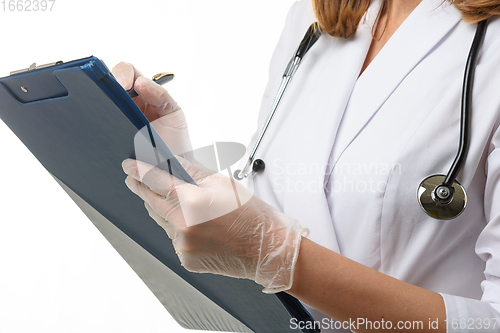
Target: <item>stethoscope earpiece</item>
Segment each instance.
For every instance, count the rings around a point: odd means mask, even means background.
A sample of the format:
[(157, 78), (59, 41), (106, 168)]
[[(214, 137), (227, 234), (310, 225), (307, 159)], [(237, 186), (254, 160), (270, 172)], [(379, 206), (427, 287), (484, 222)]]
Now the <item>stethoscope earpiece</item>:
[(265, 168), (265, 163), (262, 159), (258, 159), (254, 161), (252, 168), (253, 171), (257, 173), (263, 171)]
[(264, 162), (260, 159), (254, 160), (255, 156), (263, 138), (280, 104), (282, 98), (295, 73), (299, 67), (302, 59), (308, 51), (317, 41), (320, 37), (321, 33), (316, 22), (309, 27), (298, 48), (295, 54), (288, 64), (283, 75), (282, 80), (275, 98), (272, 103), (270, 112), (251, 152), (246, 164), (244, 168), (235, 172), (233, 177), (238, 180), (242, 180), (250, 175), (254, 172), (257, 173), (264, 170), (265, 166)]
[(465, 210), (467, 203), (467, 197), (465, 189), (460, 183), (455, 180), (451, 188), (449, 188), (443, 184), (446, 178), (446, 175), (432, 175), (423, 180), (420, 184), (417, 191), (417, 199), (422, 209), (430, 216), (436, 219), (443, 220), (449, 220), (457, 217)]
[[(256, 173), (263, 171), (265, 168), (265, 163), (262, 159), (258, 159), (253, 161), (253, 163), (251, 163), (252, 167), (252, 171)], [(247, 177), (251, 172), (247, 174), (243, 173), (242, 170), (236, 170), (233, 175), (236, 180), (240, 181)], [(249, 161), (243, 170), (247, 170), (249, 163), (252, 161)]]

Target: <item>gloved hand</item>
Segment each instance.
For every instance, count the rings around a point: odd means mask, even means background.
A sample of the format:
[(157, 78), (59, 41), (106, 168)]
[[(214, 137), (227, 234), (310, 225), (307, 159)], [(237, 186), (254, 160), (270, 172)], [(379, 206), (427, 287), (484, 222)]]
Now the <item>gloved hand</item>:
[(129, 159), (124, 161), (123, 168), (128, 175), (126, 182), (130, 190), (142, 198), (150, 215), (159, 225), (165, 229), (173, 244), (183, 266), (191, 272), (210, 273), (253, 280), (265, 287), (264, 293), (273, 293), (290, 289), (293, 283), (293, 274), (299, 251), (302, 233), (306, 231), (296, 220), (280, 212), (255, 196), (240, 184), (221, 174), (214, 174), (179, 157), (179, 161), (199, 186), (188, 184), (174, 177), (167, 172), (142, 162)]
[(129, 90), (133, 87), (139, 96), (134, 98), (135, 102), (163, 140), (175, 155), (193, 151), (189, 137), (186, 120), (182, 110), (164, 88), (151, 80), (145, 77), (129, 63), (121, 62), (112, 69), (112, 73), (125, 90)]

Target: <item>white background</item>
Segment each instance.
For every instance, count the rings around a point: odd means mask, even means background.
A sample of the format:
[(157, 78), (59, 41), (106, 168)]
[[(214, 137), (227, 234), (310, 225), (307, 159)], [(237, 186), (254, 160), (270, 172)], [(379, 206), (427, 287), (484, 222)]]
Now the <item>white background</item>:
[[(59, 60), (68, 61), (92, 55), (99, 57), (110, 67), (123, 60), (133, 63), (148, 77), (163, 71), (173, 71), (177, 77), (167, 88), (186, 112), (194, 147), (201, 147), (217, 141), (232, 141), (246, 144), (255, 129), (260, 100), (267, 80), (269, 60), (282, 28), (288, 9), (295, 0), (188, 0), (56, 0), (51, 12), (14, 12), (8, 10), (9, 0), (0, 4), (0, 76), (7, 76), (11, 70), (25, 68), (36, 61), (39, 65)], [(4, 123), (0, 122), (1, 175), (0, 208), (0, 332), (73, 333), (186, 332), (173, 319), (144, 284)]]

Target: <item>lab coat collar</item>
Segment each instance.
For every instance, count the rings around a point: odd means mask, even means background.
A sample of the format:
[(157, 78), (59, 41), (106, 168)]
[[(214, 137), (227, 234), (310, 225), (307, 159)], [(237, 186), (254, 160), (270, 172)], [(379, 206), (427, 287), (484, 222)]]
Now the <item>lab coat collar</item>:
[(355, 113), (347, 113), (342, 120), (342, 141), (337, 144), (332, 157), (333, 166), (335, 165), (341, 155), (376, 114), (380, 108), (413, 69), (431, 53), (447, 35), (461, 20), (461, 13), (447, 2), (439, 0), (423, 0), (402, 24), (358, 79), (352, 92), (349, 106), (350, 110), (355, 110)]
[[(290, 90), (290, 95), (308, 93), (309, 98), (295, 99), (284, 103), (283, 108), (291, 113), (287, 115), (288, 121), (281, 126), (291, 125), (290, 143), (285, 153), (286, 161), (301, 161), (310, 166), (304, 168), (304, 172), (296, 172), (286, 176), (287, 188), (284, 194), (284, 212), (298, 219), (306, 228), (310, 225), (322, 232), (312, 232), (309, 239), (336, 252), (340, 252), (325, 193), (324, 185), (327, 179), (327, 173), (338, 160), (342, 153), (369, 122), (381, 106), (416, 65), (430, 53), (460, 20), (460, 13), (450, 5), (439, 0), (424, 0), (403, 23), (362, 75), (357, 79), (372, 40), (372, 28), (380, 7), (380, 1), (374, 1), (353, 38), (347, 41), (323, 36), (311, 50), (310, 63), (305, 57), (301, 69), (297, 72), (294, 85)], [(343, 119), (344, 112), (350, 99), (353, 94), (362, 96), (354, 99), (356, 114), (351, 113)], [(332, 149), (341, 122), (346, 133), (342, 133), (342, 142), (337, 143), (330, 160)], [(314, 54), (329, 51), (329, 57), (322, 58)], [(325, 103), (325, 98), (314, 98), (318, 93), (329, 98), (329, 103)], [(322, 70), (315, 71), (313, 65)], [(308, 133), (307, 137), (299, 133)]]
[(340, 252), (324, 189), (326, 166), (342, 115), (363, 63), (372, 39), (372, 27), (380, 7), (380, 1), (373, 1), (354, 37), (349, 40), (335, 38), (324, 34), (305, 56), (288, 90), (280, 108), (286, 111), (279, 114), (280, 131), (285, 132), (289, 142), (284, 153), (287, 170), (284, 187), (283, 204), (284, 212), (298, 219), (303, 226), (312, 230), (308, 238), (317, 243), (336, 252)]

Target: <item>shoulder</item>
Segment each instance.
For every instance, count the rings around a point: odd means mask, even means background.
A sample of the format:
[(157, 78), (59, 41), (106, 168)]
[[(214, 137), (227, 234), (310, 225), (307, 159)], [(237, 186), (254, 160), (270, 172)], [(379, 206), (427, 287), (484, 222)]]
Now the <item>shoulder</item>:
[(310, 25), (316, 21), (313, 9), (311, 0), (301, 0), (295, 2), (289, 11), (285, 25), (284, 30), (283, 43), (292, 46), (291, 48), (296, 48), (300, 42)]
[[(295, 52), (299, 44), (310, 25), (315, 22), (315, 18), (311, 0), (300, 0), (295, 2), (289, 10), (286, 19), (285, 24), (271, 60), (270, 73), (270, 78), (280, 78), (290, 59)], [(279, 84), (274, 81), (274, 85)]]
[(316, 20), (313, 9), (311, 0), (301, 0), (296, 2), (292, 8), (293, 12), (293, 17), (294, 23), (299, 24), (303, 24), (307, 26), (311, 24)]

